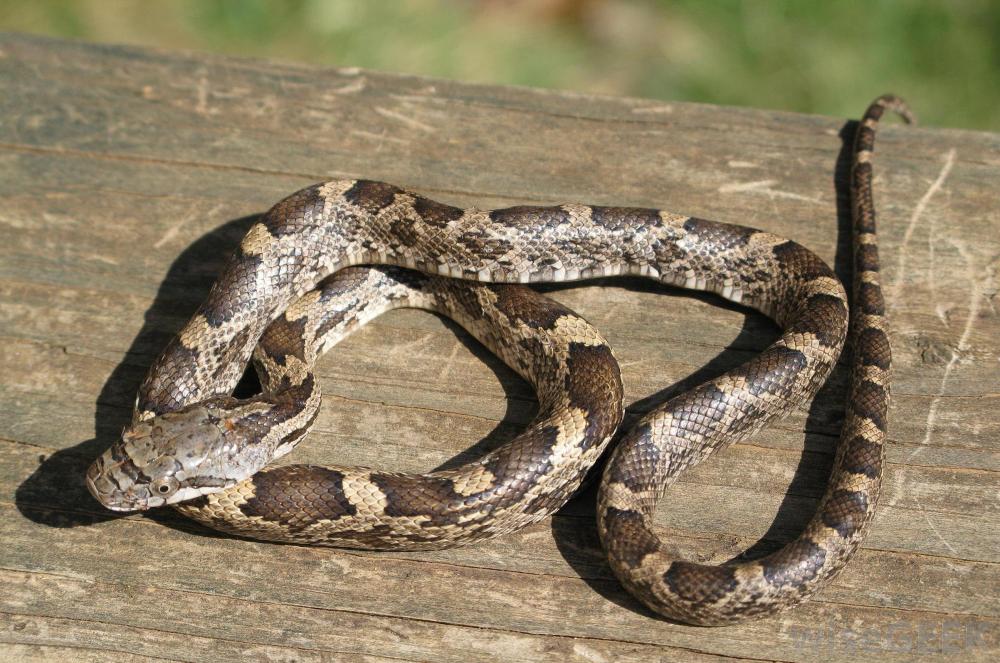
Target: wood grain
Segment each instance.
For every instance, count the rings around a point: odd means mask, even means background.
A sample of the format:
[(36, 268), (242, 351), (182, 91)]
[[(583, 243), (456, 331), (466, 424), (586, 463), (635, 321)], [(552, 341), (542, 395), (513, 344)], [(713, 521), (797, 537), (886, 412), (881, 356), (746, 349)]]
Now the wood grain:
[[(460, 205), (575, 202), (653, 206), (758, 227), (798, 239), (845, 272), (844, 119), (467, 84), (344, 69), (338, 70), (3, 35), (0, 39), (0, 533), (0, 644), (3, 660), (139, 660), (634, 661), (736, 659), (796, 661), (937, 658), (996, 660), (1000, 635), (1000, 467), (998, 271), (1000, 267), (1000, 135), (886, 125), (878, 135), (875, 188), (896, 364), (885, 492), (871, 536), (840, 579), (803, 606), (771, 619), (723, 629), (690, 628), (655, 619), (621, 590), (604, 563), (593, 527), (593, 491), (586, 491), (550, 520), (498, 541), (443, 552), (380, 554), (274, 545), (216, 536), (170, 512), (120, 518), (102, 510), (81, 488), (82, 472), (127, 422), (136, 387), (152, 359), (203, 298), (222, 260), (257, 214), (303, 184), (338, 176), (382, 179)], [(287, 462), (339, 462), (402, 470), (429, 470), (509, 439), (536, 407), (531, 390), (451, 324), (422, 312), (398, 311), (377, 320), (322, 360), (325, 400), (317, 429)], [(685, 474), (657, 514), (664, 536), (692, 559), (722, 561), (749, 549), (757, 555), (792, 537), (811, 515), (826, 479), (841, 418), (844, 378), (841, 371), (808, 409)], [(744, 361), (777, 335), (767, 319), (713, 299), (638, 281), (603, 281), (544, 289), (603, 329), (621, 361), (631, 415), (643, 412), (671, 393)]]

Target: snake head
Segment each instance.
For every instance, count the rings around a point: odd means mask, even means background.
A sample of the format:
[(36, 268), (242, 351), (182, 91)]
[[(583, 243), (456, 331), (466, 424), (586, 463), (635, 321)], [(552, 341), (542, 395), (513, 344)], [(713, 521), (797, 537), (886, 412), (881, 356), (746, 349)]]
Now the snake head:
[(245, 410), (255, 408), (253, 403), (242, 405), (240, 413), (233, 410), (233, 399), (223, 397), (210, 400), (134, 423), (124, 431), (121, 438), (90, 466), (86, 476), (87, 488), (102, 505), (114, 511), (136, 511), (179, 502), (224, 489), (248, 477), (262, 467), (266, 460), (261, 453), (254, 453), (252, 443), (255, 432), (251, 425), (236, 423), (254, 420)]

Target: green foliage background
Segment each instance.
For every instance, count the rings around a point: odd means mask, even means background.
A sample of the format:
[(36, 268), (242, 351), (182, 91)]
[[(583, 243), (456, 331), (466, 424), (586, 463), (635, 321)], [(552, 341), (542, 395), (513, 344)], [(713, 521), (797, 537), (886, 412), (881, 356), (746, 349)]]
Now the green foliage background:
[(0, 5), (0, 28), (91, 40), (128, 43), (379, 69), (499, 84), (516, 84), (848, 116), (856, 116), (876, 94), (891, 90), (909, 99), (925, 124), (1000, 131), (1000, 0), (842, 0), (834, 3), (805, 0), (65, 0), (7, 0)]

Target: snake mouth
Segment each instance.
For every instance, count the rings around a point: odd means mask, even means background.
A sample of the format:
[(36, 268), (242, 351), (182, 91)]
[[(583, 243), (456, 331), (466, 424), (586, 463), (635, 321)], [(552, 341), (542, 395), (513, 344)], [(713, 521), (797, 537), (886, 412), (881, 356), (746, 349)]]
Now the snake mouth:
[(130, 491), (122, 491), (104, 471), (105, 465), (100, 458), (89, 467), (85, 477), (85, 484), (90, 493), (104, 508), (117, 512), (131, 512), (148, 510), (149, 505), (140, 500), (136, 500)]

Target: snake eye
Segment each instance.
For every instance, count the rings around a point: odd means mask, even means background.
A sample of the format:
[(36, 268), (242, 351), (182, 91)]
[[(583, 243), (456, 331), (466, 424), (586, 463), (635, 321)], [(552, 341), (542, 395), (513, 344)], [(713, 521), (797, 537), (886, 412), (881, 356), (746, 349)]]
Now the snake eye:
[(171, 476), (156, 480), (152, 482), (151, 487), (153, 492), (161, 497), (165, 497), (175, 492), (179, 487), (179, 483), (176, 478)]

